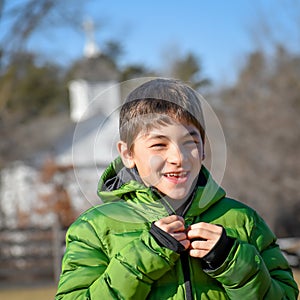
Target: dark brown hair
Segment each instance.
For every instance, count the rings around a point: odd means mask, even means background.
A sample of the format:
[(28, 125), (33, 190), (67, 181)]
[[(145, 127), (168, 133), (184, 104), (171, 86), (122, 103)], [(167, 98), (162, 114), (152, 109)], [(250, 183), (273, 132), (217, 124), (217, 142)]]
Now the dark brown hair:
[(147, 82), (141, 85), (131, 92), (126, 99), (120, 111), (119, 130), (121, 140), (127, 143), (130, 148), (133, 144), (135, 139), (140, 132), (144, 131), (146, 132), (152, 128), (165, 124), (170, 124), (176, 122), (186, 125), (192, 124), (197, 127), (200, 133), (203, 143), (205, 139), (205, 129), (203, 115), (199, 97), (193, 89), (179, 80), (158, 78)]

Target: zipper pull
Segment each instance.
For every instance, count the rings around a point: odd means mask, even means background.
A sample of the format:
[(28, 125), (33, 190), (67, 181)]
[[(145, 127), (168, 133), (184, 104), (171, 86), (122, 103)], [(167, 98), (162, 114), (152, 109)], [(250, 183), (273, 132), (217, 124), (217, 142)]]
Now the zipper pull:
[(163, 195), (153, 186), (150, 186), (150, 189), (154, 195), (156, 195), (160, 201), (163, 205), (169, 215), (173, 215), (176, 214), (176, 213), (170, 205), (165, 199)]

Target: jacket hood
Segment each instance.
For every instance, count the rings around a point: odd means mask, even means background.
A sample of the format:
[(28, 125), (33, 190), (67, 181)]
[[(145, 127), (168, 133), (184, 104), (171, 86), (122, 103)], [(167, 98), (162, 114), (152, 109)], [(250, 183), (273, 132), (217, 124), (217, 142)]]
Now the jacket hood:
[[(144, 185), (136, 169), (128, 169), (124, 166), (120, 157), (117, 157), (107, 168), (103, 173), (99, 181), (97, 193), (101, 200), (105, 203), (131, 199), (135, 197), (138, 198), (139, 193), (147, 193), (153, 198), (153, 193), (151, 188)], [(226, 196), (225, 192), (213, 179), (209, 172), (203, 164), (199, 176), (198, 183), (194, 191), (192, 203), (186, 215), (198, 215), (209, 208), (212, 205)], [(156, 199), (152, 199), (152, 203), (159, 200), (164, 196), (158, 197), (159, 193), (155, 193)], [(136, 194), (133, 197), (132, 193)]]

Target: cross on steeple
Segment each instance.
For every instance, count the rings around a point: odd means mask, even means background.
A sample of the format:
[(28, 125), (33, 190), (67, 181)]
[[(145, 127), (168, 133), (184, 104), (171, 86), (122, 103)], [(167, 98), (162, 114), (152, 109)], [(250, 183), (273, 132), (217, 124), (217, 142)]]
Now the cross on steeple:
[(87, 19), (87, 20), (83, 22), (83, 27), (85, 34), (86, 38), (86, 42), (84, 48), (84, 56), (87, 58), (91, 58), (96, 57), (100, 54), (100, 50), (95, 40), (94, 32), (95, 33), (94, 23), (91, 19)]

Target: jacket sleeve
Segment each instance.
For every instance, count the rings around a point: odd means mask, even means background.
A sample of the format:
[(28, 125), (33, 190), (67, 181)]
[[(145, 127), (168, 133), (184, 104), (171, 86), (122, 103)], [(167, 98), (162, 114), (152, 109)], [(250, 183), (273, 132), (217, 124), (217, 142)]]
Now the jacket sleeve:
[(223, 286), (230, 299), (265, 299), (267, 300), (282, 299), (296, 300), (299, 292), (291, 270), (281, 251), (276, 243), (276, 238), (262, 219), (256, 214), (254, 224), (248, 241), (237, 238), (225, 262), (217, 270), (206, 270), (206, 273), (219, 281)]
[(62, 271), (55, 300), (57, 299), (145, 299), (150, 291), (152, 283), (157, 280), (173, 267), (180, 255), (173, 251), (160, 247), (147, 231), (143, 232), (139, 238), (133, 240), (129, 243), (118, 253), (114, 257), (109, 258), (106, 253), (105, 248), (93, 228), (92, 225), (85, 221), (81, 221), (70, 228), (67, 234), (67, 246), (62, 265)]

